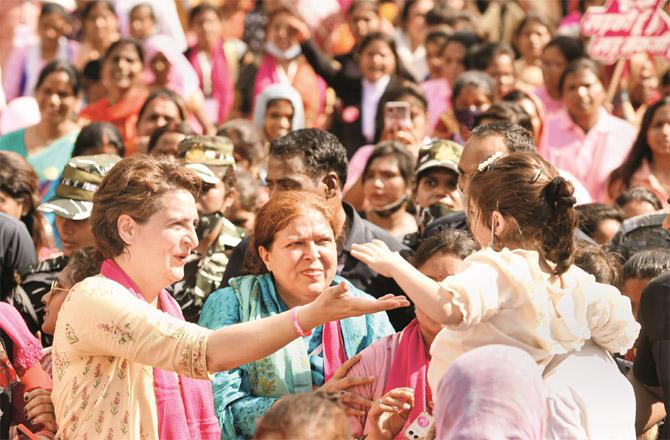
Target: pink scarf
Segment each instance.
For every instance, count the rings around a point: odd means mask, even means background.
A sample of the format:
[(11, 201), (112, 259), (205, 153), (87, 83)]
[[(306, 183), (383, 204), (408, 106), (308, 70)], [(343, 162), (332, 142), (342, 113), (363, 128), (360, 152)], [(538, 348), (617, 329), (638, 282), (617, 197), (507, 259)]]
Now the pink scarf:
[(0, 327), (9, 337), (14, 342), (12, 363), (20, 376), (32, 366), (38, 363), (42, 356), (42, 347), (40, 342), (31, 334), (19, 312), (11, 305), (0, 301)]
[[(211, 74), (212, 90), (212, 94), (219, 104), (218, 109), (218, 122), (225, 121), (232, 108), (234, 97), (234, 86), (223, 47), (223, 42), (219, 42), (215, 46), (210, 56), (212, 60)], [(200, 88), (202, 89), (203, 79), (203, 72), (197, 57), (201, 50), (194, 46), (189, 52), (188, 59), (198, 76)]]
[(427, 380), (427, 373), (430, 360), (426, 353), (425, 345), (416, 317), (403, 331), (399, 345), (394, 357), (384, 393), (399, 387), (411, 387), (414, 391), (414, 404), (406, 423), (401, 431), (394, 439), (399, 440), (405, 440), (404, 431), (422, 412), (427, 411), (427, 403), (433, 399)]
[[(154, 368), (154, 386), (158, 417), (159, 435), (161, 439), (205, 439), (218, 440), (220, 436), (220, 430), (214, 411), (212, 389), (209, 381), (189, 378), (181, 375), (176, 375), (172, 372)], [(106, 277), (121, 284), (139, 299), (145, 300), (134, 282), (114, 261), (106, 259), (101, 268), (101, 274)], [(166, 290), (162, 289), (159, 294), (159, 305), (162, 311), (173, 317), (183, 321), (183, 315), (179, 306)]]
[(155, 77), (149, 65), (154, 56), (159, 53), (163, 54), (170, 64), (170, 71), (166, 87), (188, 101), (198, 90), (199, 75), (197, 74), (187, 58), (181, 52), (172, 38), (165, 35), (156, 34), (145, 40), (143, 44), (146, 62), (145, 70), (146, 84), (153, 84), (155, 81)]
[[(301, 56), (296, 59), (297, 65), (297, 69), (294, 77), (289, 81), (291, 86), (296, 89), (302, 98), (305, 118), (305, 126), (309, 128), (315, 126), (318, 116), (323, 113), (325, 105), (325, 97), (326, 85), (324, 80), (316, 74), (312, 68)], [(281, 77), (278, 70), (278, 65), (276, 61), (272, 56), (265, 54), (262, 59), (255, 79), (253, 99), (256, 101), (256, 97), (268, 86), (272, 84), (282, 83), (287, 84), (286, 80)]]
[(324, 377), (326, 382), (333, 376), (335, 372), (347, 359), (341, 335), (340, 321), (331, 321), (323, 325), (323, 332), (322, 337), (324, 360)]
[(546, 399), (543, 381), (536, 363), (528, 353), (516, 347), (500, 345), (486, 345), (467, 352), (459, 357), (440, 380), (435, 399), (436, 438), (442, 439), (475, 440), (490, 438), (514, 438), (530, 440), (545, 439)]

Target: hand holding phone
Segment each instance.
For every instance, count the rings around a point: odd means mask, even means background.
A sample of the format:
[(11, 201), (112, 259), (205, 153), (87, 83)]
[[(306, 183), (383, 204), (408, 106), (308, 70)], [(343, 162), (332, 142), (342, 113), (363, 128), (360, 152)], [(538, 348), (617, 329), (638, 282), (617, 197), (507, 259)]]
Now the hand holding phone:
[(403, 130), (407, 130), (411, 128), (412, 124), (409, 103), (401, 101), (388, 101), (384, 107), (384, 130), (396, 131)]

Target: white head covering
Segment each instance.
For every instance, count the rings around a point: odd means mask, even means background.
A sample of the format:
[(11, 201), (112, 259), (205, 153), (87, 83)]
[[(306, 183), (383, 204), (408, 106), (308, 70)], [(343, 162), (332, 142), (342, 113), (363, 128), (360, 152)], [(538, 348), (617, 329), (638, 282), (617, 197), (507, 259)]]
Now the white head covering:
[(282, 99), (287, 100), (292, 104), (293, 110), (293, 115), (291, 127), (291, 131), (293, 131), (304, 128), (305, 122), (303, 103), (299, 92), (289, 85), (278, 83), (267, 86), (255, 99), (254, 122), (259, 129), (264, 128), (264, 119), (267, 108), (269, 102)]

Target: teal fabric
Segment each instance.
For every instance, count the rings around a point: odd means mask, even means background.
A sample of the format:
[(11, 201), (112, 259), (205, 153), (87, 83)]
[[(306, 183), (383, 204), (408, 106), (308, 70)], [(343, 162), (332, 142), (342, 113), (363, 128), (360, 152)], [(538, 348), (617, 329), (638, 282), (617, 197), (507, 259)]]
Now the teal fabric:
[[(251, 438), (255, 430), (256, 423), (280, 396), (287, 394), (308, 391), (323, 384), (324, 378), (322, 351), (314, 352), (322, 343), (322, 327), (317, 327), (310, 338), (298, 338), (271, 356), (229, 371), (216, 374), (212, 382), (214, 395), (215, 411), (222, 429), (222, 439)], [(241, 276), (230, 280), (230, 287), (217, 290), (209, 296), (203, 308), (199, 322), (201, 326), (213, 329), (248, 321), (260, 319), (286, 311), (287, 307), (276, 292), (272, 274)], [(379, 339), (395, 332), (384, 312), (361, 317), (345, 319), (340, 321), (346, 357), (351, 357)], [(373, 298), (349, 284), (349, 293), (355, 296)], [(332, 283), (344, 281), (341, 277), (336, 276)]]
[(25, 157), (38, 175), (43, 195), (47, 192), (51, 183), (57, 181), (71, 157), (72, 151), (74, 147), (74, 143), (80, 131), (76, 130), (60, 138), (40, 151), (32, 155), (28, 155), (25, 142), (25, 129), (21, 129), (6, 134), (0, 137), (0, 150), (9, 151), (13, 151)]

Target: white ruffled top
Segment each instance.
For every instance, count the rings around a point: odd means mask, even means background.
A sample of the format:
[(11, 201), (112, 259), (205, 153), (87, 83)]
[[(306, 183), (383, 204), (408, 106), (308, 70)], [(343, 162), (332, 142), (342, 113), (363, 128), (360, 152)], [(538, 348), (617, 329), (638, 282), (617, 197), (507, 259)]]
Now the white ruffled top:
[(573, 265), (562, 277), (563, 283), (549, 281), (549, 275), (540, 269), (538, 252), (533, 251), (504, 249), (499, 252), (487, 248), (473, 254), (464, 261), (464, 270), (441, 281), (441, 287), (453, 295), (453, 303), (459, 307), (463, 315), (462, 323), (445, 326), (435, 339), (431, 347), (432, 358), (428, 376), (431, 388), (435, 390), (441, 378), (458, 356), (477, 347), (492, 344), (504, 344), (522, 348), (537, 361), (541, 373), (554, 355), (580, 350), (586, 341), (591, 340), (612, 353), (624, 353), (632, 347), (641, 328), (633, 316), (629, 299), (612, 286), (596, 282), (594, 277)]

